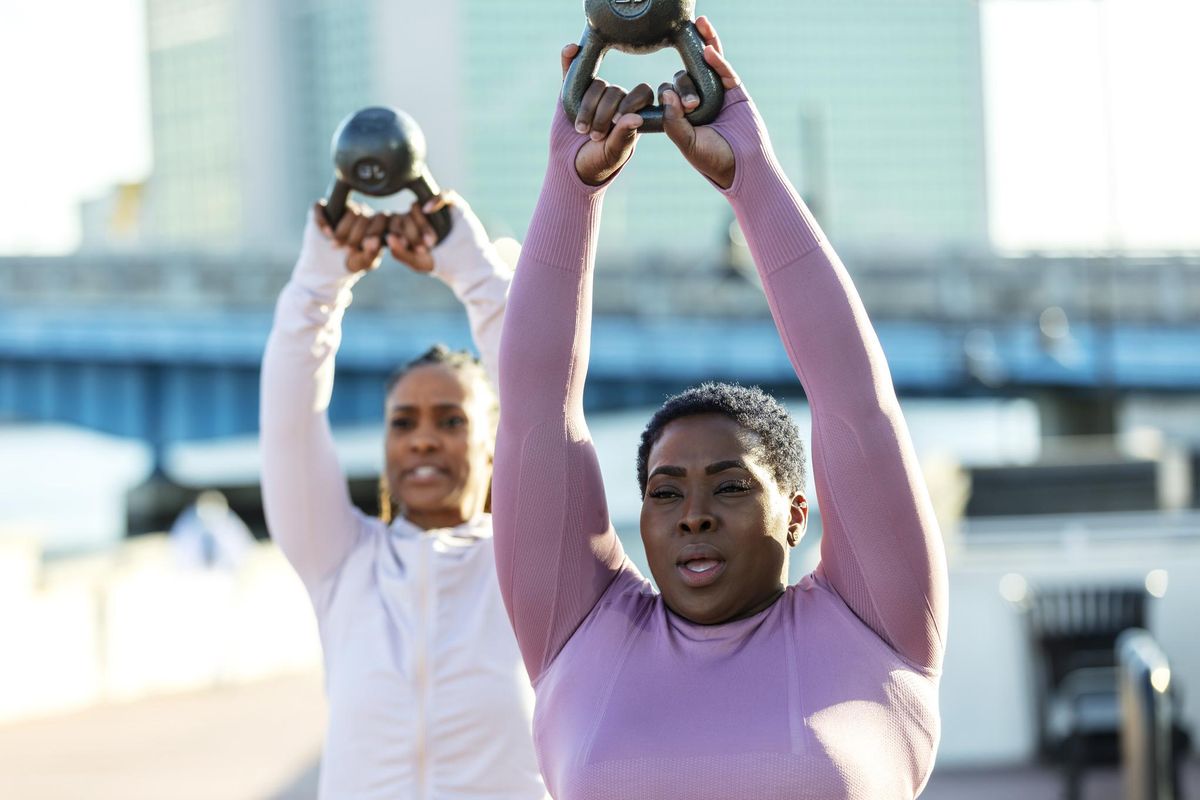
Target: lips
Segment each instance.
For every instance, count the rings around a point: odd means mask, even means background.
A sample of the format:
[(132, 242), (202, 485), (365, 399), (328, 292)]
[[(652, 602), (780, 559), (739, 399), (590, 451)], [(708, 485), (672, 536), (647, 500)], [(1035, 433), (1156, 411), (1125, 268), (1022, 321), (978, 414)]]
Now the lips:
[(726, 560), (717, 548), (704, 544), (691, 544), (684, 547), (677, 556), (676, 570), (682, 582), (692, 588), (701, 588), (712, 584), (722, 575), (726, 567)]

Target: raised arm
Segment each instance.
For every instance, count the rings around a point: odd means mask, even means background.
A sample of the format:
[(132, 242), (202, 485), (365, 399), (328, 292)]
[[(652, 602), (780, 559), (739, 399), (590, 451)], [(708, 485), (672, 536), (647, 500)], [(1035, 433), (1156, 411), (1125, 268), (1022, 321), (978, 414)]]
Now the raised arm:
[(347, 484), (335, 452), (327, 412), (333, 386), (335, 357), (341, 338), (341, 319), (352, 298), (351, 289), (362, 273), (348, 270), (345, 253), (319, 230), (314, 213), (305, 230), (300, 256), (289, 280), (278, 299), (261, 371), (260, 430), (263, 502), (269, 531), (310, 591), (339, 566), (360, 534), (360, 522), (350, 500)]
[(502, 259), (491, 242), (481, 222), (461, 197), (452, 195), (448, 204), (451, 209), (452, 229), (446, 239), (433, 250), (433, 275), (448, 285), (466, 310), (475, 345), (493, 386), (498, 386), (500, 340), (503, 320), (513, 271)]
[[(944, 549), (928, 494), (896, 396), (883, 351), (853, 283), (819, 227), (777, 163), (762, 120), (741, 86), (727, 91), (725, 107), (711, 128), (731, 147), (736, 168), (723, 189), (747, 238), (779, 333), (812, 407), (812, 463), (823, 526), (821, 574), (855, 613), (908, 662), (926, 669), (940, 669), (945, 640), (948, 590)], [(703, 22), (700, 30), (720, 48), (710, 24)], [(718, 52), (708, 59), (733, 74)], [(678, 112), (678, 99), (668, 99)]]
[[(597, 141), (576, 131), (556, 103), (547, 173), (511, 288), (500, 349), (500, 422), (493, 487), (494, 536), (499, 583), (531, 680), (538, 678), (594, 606), (624, 563), (624, 551), (610, 524), (600, 470), (583, 414), (583, 393), (589, 354), (593, 266), (604, 188), (582, 181), (581, 174), (599, 183), (611, 177), (632, 152), (640, 117), (621, 115), (610, 133)], [(652, 98), (648, 87), (638, 96), (644, 104)], [(611, 120), (616, 101), (606, 112)], [(607, 119), (598, 128), (609, 130)]]

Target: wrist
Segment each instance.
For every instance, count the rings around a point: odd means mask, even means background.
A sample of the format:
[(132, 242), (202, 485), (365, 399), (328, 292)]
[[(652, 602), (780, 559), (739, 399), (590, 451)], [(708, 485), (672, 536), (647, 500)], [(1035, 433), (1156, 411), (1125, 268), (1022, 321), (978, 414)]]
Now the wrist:
[(346, 264), (347, 250), (339, 247), (323, 233), (310, 215), (304, 231), (301, 250), (292, 274), (292, 279), (311, 293), (334, 299), (344, 290), (350, 289), (361, 277), (363, 272), (351, 271)]
[(559, 174), (582, 191), (589, 194), (595, 194), (604, 190), (625, 164), (607, 170), (601, 175), (591, 175), (589, 170), (585, 169), (581, 172), (579, 165), (581, 151), (591, 140), (589, 135), (579, 133), (571, 123), (561, 105), (557, 105), (551, 129), (551, 155), (549, 167), (551, 174), (557, 170)]
[(706, 176), (721, 192), (732, 199), (746, 183), (746, 177), (774, 163), (775, 159), (765, 126), (752, 101), (743, 86), (739, 85), (727, 91), (721, 113), (711, 127), (726, 143), (730, 149), (732, 156), (729, 168), (718, 174)]

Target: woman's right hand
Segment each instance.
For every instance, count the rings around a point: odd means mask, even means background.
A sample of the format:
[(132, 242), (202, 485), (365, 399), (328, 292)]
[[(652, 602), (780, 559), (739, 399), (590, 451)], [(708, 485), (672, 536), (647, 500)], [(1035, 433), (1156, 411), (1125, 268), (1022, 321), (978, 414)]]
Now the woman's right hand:
[(333, 241), (338, 248), (347, 250), (346, 267), (349, 272), (361, 272), (373, 270), (379, 265), (383, 252), (383, 236), (388, 224), (388, 215), (374, 213), (370, 208), (349, 202), (344, 213), (335, 228), (330, 226), (325, 215), (325, 201), (319, 201), (314, 206), (312, 213), (317, 226), (325, 237)]
[[(600, 185), (610, 178), (627, 162), (633, 153), (643, 120), (636, 112), (654, 103), (654, 92), (648, 84), (641, 84), (628, 93), (622, 88), (596, 77), (585, 93), (574, 123), (576, 133), (589, 135), (589, 141), (578, 150), (575, 157), (575, 168), (580, 180), (590, 185)], [(561, 64), (564, 79), (572, 61), (579, 51), (579, 45), (572, 43), (561, 50)]]

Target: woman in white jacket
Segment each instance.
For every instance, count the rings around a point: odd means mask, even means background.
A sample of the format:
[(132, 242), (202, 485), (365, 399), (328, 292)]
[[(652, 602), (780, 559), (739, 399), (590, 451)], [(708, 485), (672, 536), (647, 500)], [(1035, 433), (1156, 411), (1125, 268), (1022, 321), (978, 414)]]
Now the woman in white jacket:
[[(300, 576), (314, 604), (324, 653), (329, 719), (320, 778), (320, 796), (332, 800), (454, 799), (529, 800), (546, 797), (531, 743), (532, 693), (498, 592), (487, 503), (497, 412), (494, 388), (499, 335), (511, 272), (499, 257), (477, 219), (459, 198), (450, 197), (453, 230), (437, 247), (420, 208), (400, 217), (350, 209), (333, 232), (315, 207), (293, 275), (280, 296), (263, 362), (260, 410), (264, 505), (270, 532)], [(399, 260), (446, 282), (466, 308), (483, 364), (436, 348), (401, 371), (388, 388), (385, 403), (386, 488), (399, 512), (391, 522), (363, 514), (353, 506), (335, 452), (327, 415), (342, 320), (356, 282), (379, 262), (385, 243)]]

